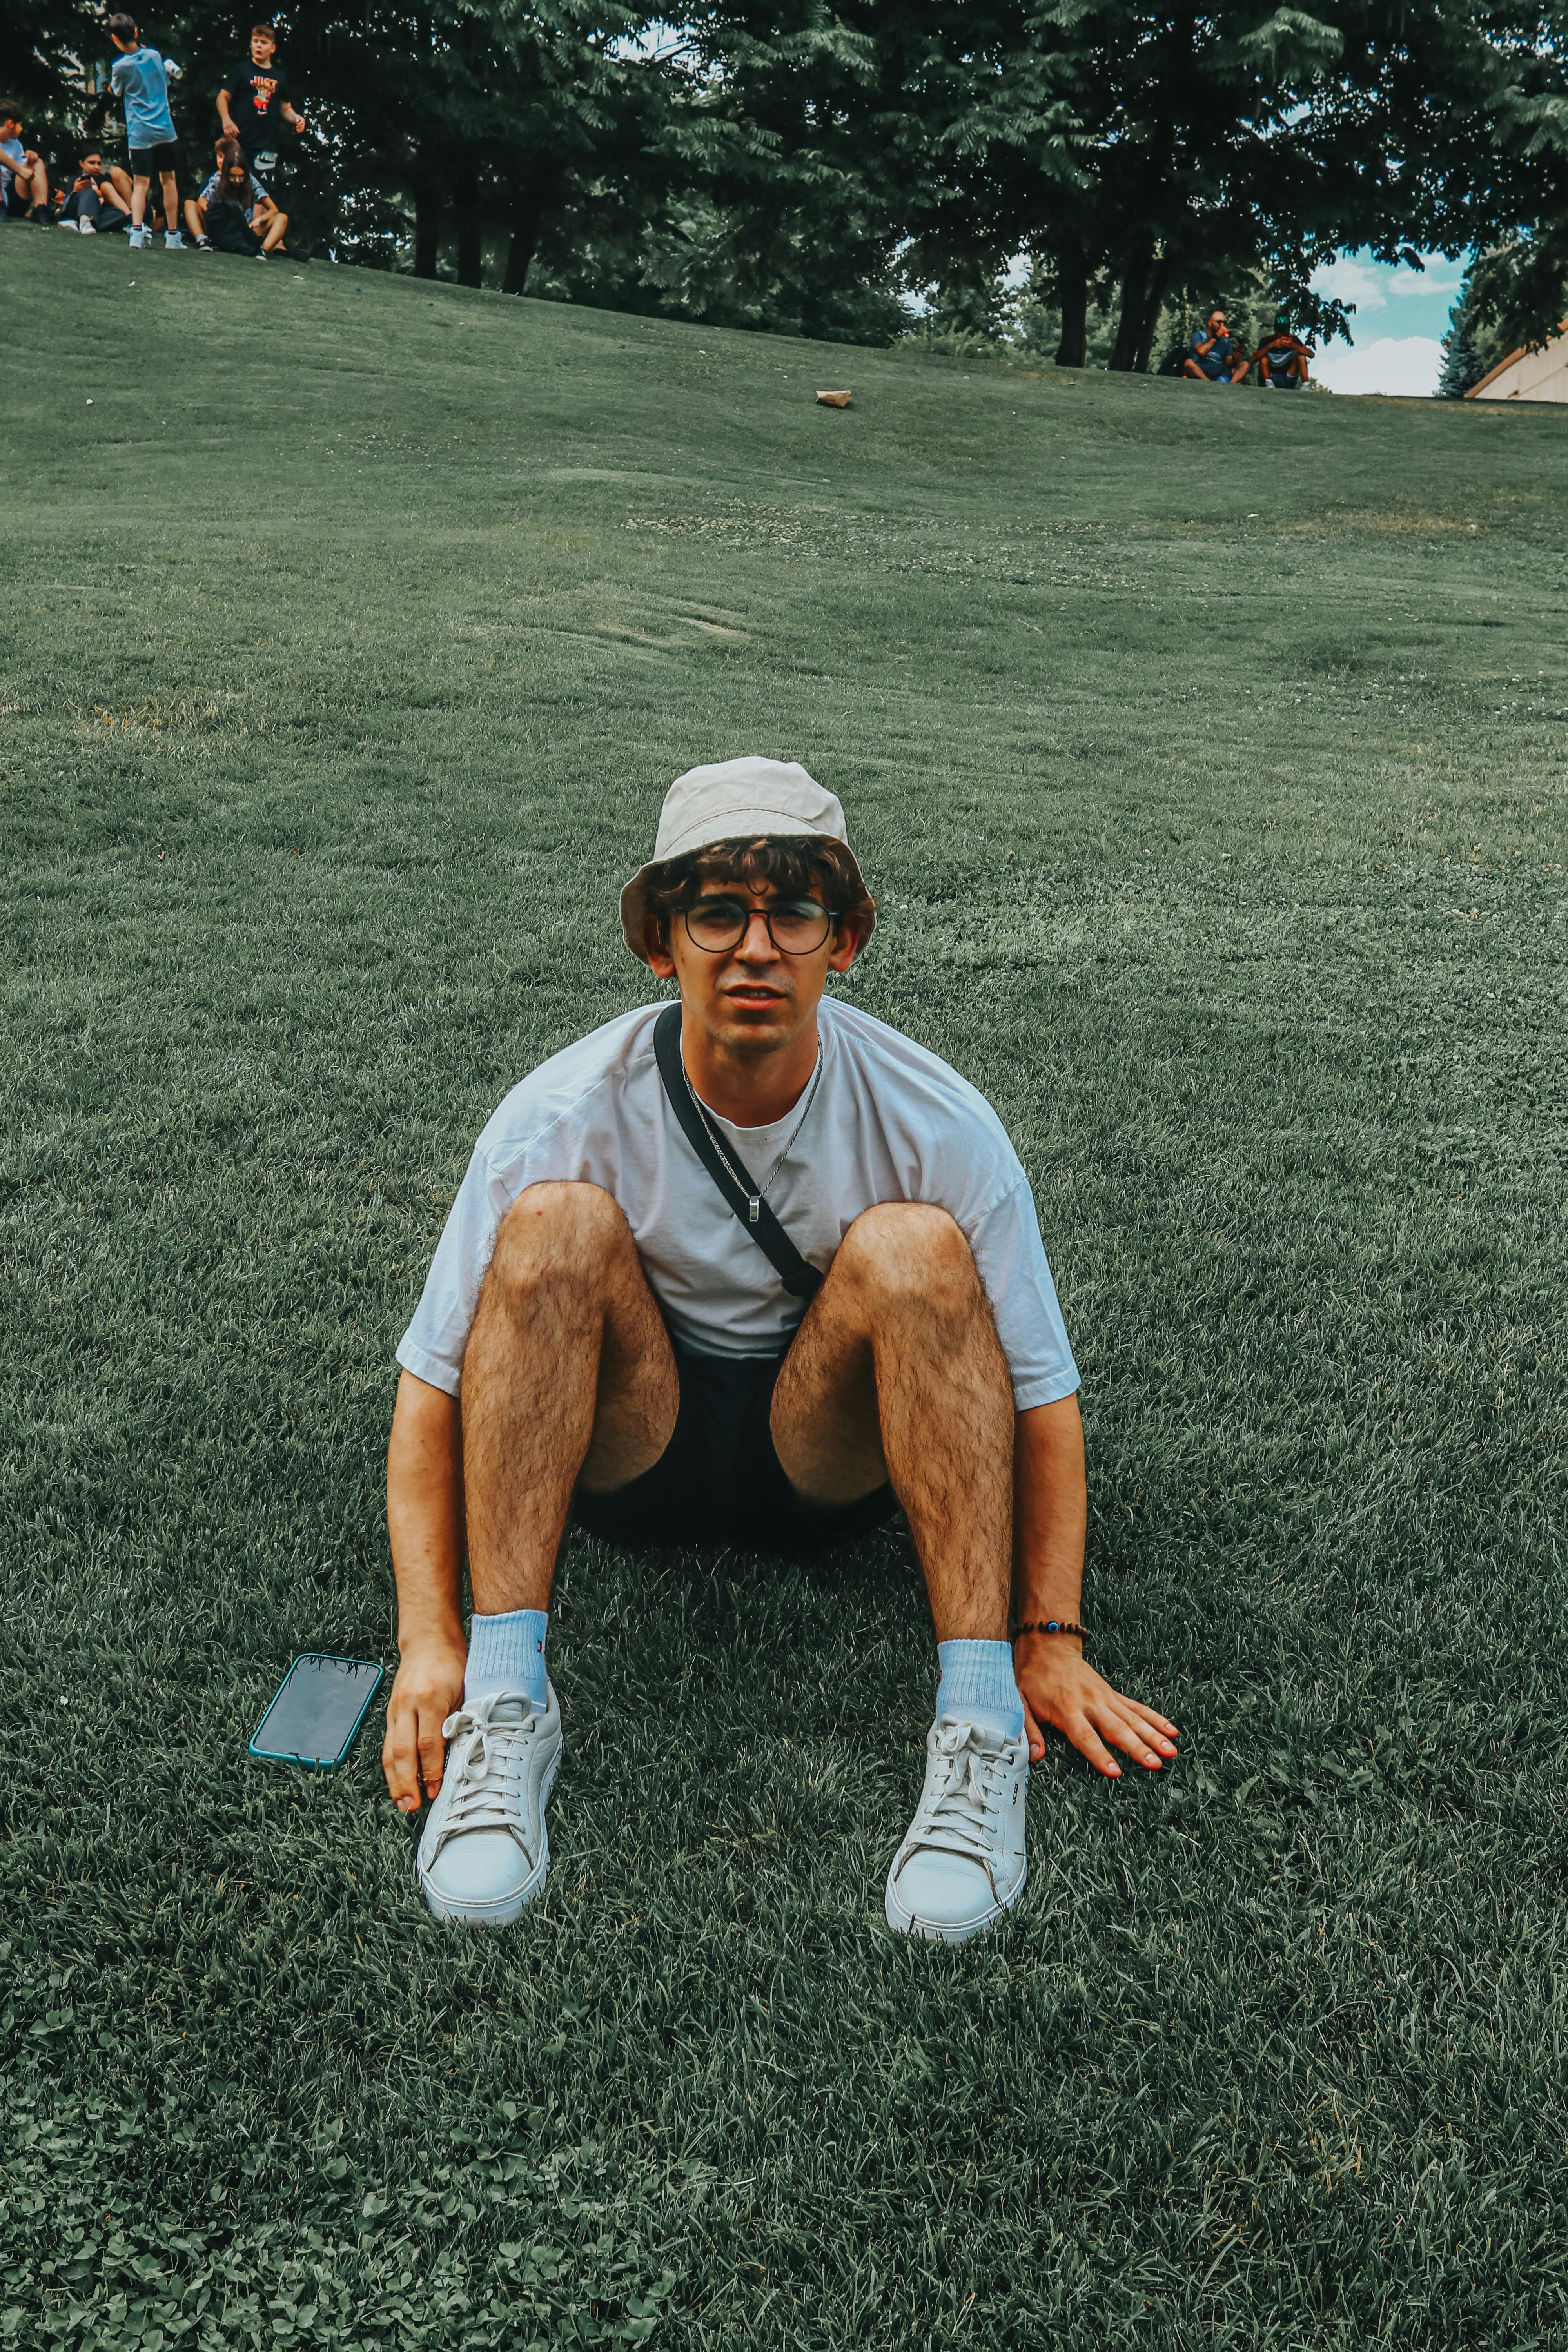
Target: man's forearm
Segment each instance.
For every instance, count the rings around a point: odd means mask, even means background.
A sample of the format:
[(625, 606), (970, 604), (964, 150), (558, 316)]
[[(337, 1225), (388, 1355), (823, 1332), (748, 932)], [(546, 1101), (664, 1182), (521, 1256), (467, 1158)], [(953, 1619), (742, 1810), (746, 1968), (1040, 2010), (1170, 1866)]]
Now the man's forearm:
[(1076, 1394), (1017, 1414), (1015, 1437), (1015, 1538), (1014, 1621), (1077, 1620), (1080, 1604), (1087, 1519), (1087, 1500), (1082, 1425)]
[(387, 1475), (388, 1528), (399, 1605), (399, 1645), (404, 1651), (426, 1639), (462, 1644), (461, 1581), (463, 1524), (460, 1417), (458, 1401), (405, 1371), (400, 1381), (388, 1453)]

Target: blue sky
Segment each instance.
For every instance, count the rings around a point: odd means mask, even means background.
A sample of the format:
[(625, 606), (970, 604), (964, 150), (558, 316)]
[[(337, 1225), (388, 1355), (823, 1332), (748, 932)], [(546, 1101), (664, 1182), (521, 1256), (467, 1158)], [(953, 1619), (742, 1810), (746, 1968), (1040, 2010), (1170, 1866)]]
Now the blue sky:
[(1364, 251), (1343, 255), (1314, 273), (1314, 288), (1356, 306), (1351, 321), (1353, 347), (1338, 341), (1321, 350), (1315, 373), (1338, 393), (1387, 393), (1418, 396), (1435, 393), (1441, 362), (1440, 342), (1462, 281), (1465, 264), (1436, 255), (1425, 256), (1423, 271), (1392, 268), (1373, 261)]

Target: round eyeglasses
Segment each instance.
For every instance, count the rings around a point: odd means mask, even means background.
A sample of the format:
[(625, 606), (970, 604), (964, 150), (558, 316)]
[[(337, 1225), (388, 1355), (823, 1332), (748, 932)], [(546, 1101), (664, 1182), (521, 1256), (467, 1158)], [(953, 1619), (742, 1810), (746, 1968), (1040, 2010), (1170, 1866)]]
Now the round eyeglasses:
[(684, 911), (683, 921), (692, 944), (707, 952), (718, 953), (735, 949), (744, 939), (753, 914), (762, 917), (774, 949), (791, 955), (809, 954), (823, 946), (838, 917), (812, 899), (783, 900), (764, 908), (754, 908), (731, 898), (703, 897)]

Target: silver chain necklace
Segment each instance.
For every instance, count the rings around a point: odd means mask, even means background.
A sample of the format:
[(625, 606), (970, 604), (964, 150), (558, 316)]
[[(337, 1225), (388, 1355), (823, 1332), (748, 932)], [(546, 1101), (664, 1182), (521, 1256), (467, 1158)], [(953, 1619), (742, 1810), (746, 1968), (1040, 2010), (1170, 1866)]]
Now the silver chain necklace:
[(811, 1078), (805, 1090), (800, 1115), (775, 1159), (765, 1183), (755, 1192), (742, 1178), (724, 1148), (723, 1140), (715, 1125), (715, 1116), (696, 1094), (681, 1056), (680, 1066), (688, 1095), (708, 1131), (716, 1152), (730, 1180), (747, 1200), (748, 1224), (754, 1226), (759, 1223), (762, 1199), (779, 1171), (800, 1132), (812, 1106), (821, 1070), (821, 1048)]

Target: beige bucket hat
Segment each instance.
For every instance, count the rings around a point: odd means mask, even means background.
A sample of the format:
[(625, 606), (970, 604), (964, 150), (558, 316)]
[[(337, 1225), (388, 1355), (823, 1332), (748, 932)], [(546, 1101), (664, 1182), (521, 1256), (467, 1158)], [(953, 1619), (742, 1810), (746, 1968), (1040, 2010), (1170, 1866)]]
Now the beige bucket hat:
[[(690, 769), (674, 782), (663, 802), (653, 856), (625, 886), (619, 900), (625, 943), (640, 961), (647, 961), (644, 942), (647, 881), (653, 869), (663, 863), (719, 841), (785, 835), (825, 836), (848, 847), (844, 811), (837, 798), (816, 782), (803, 766), (753, 755)], [(864, 924), (862, 942), (874, 925), (873, 915)]]

